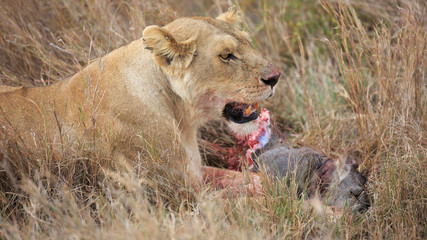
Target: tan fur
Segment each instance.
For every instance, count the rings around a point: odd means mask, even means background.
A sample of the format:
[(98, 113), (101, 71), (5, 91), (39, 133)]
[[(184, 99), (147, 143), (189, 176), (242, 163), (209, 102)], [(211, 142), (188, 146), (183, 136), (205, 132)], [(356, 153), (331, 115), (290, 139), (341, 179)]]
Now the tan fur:
[[(159, 150), (159, 156), (165, 159), (174, 159), (176, 166), (184, 171), (192, 179), (201, 180), (202, 166), (196, 138), (198, 128), (207, 121), (221, 118), (224, 105), (229, 102), (239, 102), (251, 104), (261, 101), (272, 95), (272, 88), (263, 83), (260, 79), (271, 74), (272, 65), (260, 56), (250, 44), (247, 35), (234, 27), (236, 11), (233, 7), (230, 11), (218, 17), (222, 20), (199, 17), (178, 19), (163, 27), (149, 26), (143, 32), (143, 37), (128, 44), (95, 61), (73, 76), (48, 87), (38, 88), (13, 88), (0, 85), (0, 126), (12, 133), (19, 133), (29, 147), (36, 149), (40, 139), (47, 136), (53, 145), (75, 143), (76, 139), (88, 142), (91, 136), (107, 137), (107, 132), (112, 133), (110, 150), (115, 153), (135, 161), (144, 147), (150, 146)], [(239, 59), (226, 63), (220, 59), (218, 55), (232, 53)]]

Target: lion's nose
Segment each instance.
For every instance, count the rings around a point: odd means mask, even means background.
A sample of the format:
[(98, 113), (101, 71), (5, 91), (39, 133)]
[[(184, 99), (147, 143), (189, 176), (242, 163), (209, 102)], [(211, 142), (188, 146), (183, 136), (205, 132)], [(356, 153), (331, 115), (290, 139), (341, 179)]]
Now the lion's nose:
[(264, 78), (263, 76), (261, 79), (261, 81), (267, 85), (271, 86), (272, 89), (277, 83), (281, 74), (281, 73), (277, 68), (273, 67), (271, 70), (271, 72), (268, 76)]

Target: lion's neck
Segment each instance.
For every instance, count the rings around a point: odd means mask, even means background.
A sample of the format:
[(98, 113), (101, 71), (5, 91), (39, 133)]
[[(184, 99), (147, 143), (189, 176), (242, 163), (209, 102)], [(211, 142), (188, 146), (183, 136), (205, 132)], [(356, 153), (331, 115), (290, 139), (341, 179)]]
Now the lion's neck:
[[(136, 55), (134, 51), (135, 47), (131, 47), (128, 55), (131, 59), (127, 63), (120, 71), (125, 77), (120, 78), (127, 80), (126, 84), (122, 83), (116, 83), (119, 85), (124, 85), (126, 89), (126, 93), (132, 96), (135, 100), (135, 104), (141, 104), (141, 109), (147, 109), (152, 112), (156, 112), (162, 115), (167, 119), (176, 120), (179, 130), (188, 129), (192, 131), (196, 131), (200, 125), (205, 122), (204, 116), (200, 112), (194, 102), (193, 96), (184, 92), (192, 86), (184, 86), (179, 84), (183, 82), (185, 76), (178, 76), (172, 77), (158, 66), (154, 61), (149, 50), (140, 49)], [(139, 58), (136, 61), (131, 58)], [(135, 44), (139, 43), (131, 43), (130, 45)]]

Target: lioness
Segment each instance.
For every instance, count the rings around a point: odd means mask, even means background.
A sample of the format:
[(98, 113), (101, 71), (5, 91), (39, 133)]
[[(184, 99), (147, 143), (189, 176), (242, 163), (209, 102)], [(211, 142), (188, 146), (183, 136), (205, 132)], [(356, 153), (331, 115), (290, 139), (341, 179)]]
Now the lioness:
[[(240, 186), (244, 179), (242, 173), (203, 167), (197, 143), (198, 127), (210, 120), (225, 119), (232, 125), (250, 126), (252, 121), (258, 117), (258, 103), (272, 96), (281, 72), (258, 53), (252, 46), (247, 34), (237, 29), (234, 25), (238, 20), (235, 7), (231, 9), (215, 19), (204, 17), (180, 18), (163, 27), (149, 26), (144, 29), (142, 38), (134, 41), (93, 62), (73, 76), (47, 87), (35, 88), (0, 86), (0, 125), (10, 133), (18, 133), (27, 146), (35, 149), (40, 145), (40, 141), (48, 141), (53, 145), (65, 145), (83, 136), (87, 139), (92, 136), (105, 136), (114, 157), (136, 160), (144, 147), (154, 148), (161, 158), (174, 160), (173, 166), (182, 170), (194, 186), (198, 185), (203, 179), (212, 181), (221, 186)], [(249, 185), (253, 191), (257, 192), (260, 186), (256, 175)]]

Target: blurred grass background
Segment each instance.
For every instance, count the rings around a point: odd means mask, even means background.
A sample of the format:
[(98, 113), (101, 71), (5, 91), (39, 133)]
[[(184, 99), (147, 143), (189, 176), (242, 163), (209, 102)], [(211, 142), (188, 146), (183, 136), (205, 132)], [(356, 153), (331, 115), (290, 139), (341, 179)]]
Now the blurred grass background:
[[(251, 35), (256, 48), (283, 71), (276, 96), (264, 104), (271, 110), (274, 120), (281, 130), (288, 133), (291, 144), (314, 147), (333, 157), (341, 157), (347, 154), (354, 156), (360, 164), (359, 170), (368, 176), (368, 190), (373, 202), (370, 210), (362, 216), (345, 215), (337, 219), (310, 208), (304, 199), (298, 199), (294, 183), (288, 186), (265, 180), (275, 190), (262, 199), (223, 199), (208, 190), (199, 194), (197, 201), (174, 195), (166, 190), (157, 193), (173, 199), (173, 203), (153, 200), (147, 194), (145, 172), (137, 173), (133, 171), (107, 172), (103, 181), (66, 181), (44, 175), (50, 172), (50, 165), (39, 164), (30, 176), (21, 178), (19, 190), (2, 191), (0, 195), (0, 238), (41, 238), (128, 239), (132, 238), (213, 239), (361, 238), (382, 239), (425, 239), (427, 235), (427, 113), (426, 81), (427, 59), (427, 18), (425, 1), (375, 0), (358, 1), (294, 0), (233, 1), (207, 0), (200, 1), (80, 0), (76, 1), (60, 0), (20, 0), (12, 1), (0, 0), (0, 84), (19, 86), (43, 86), (51, 84), (78, 71), (91, 61), (139, 37), (147, 25), (164, 25), (176, 18), (186, 16), (205, 16), (216, 17), (234, 3), (245, 15), (245, 28)], [(7, 149), (0, 149), (3, 153), (3, 161), (23, 161), (34, 156), (30, 154), (25, 158)], [(72, 169), (86, 169), (84, 161)], [(47, 156), (37, 156), (37, 161), (44, 162)], [(11, 140), (3, 136), (3, 142)], [(92, 161), (97, 161), (94, 153)]]

